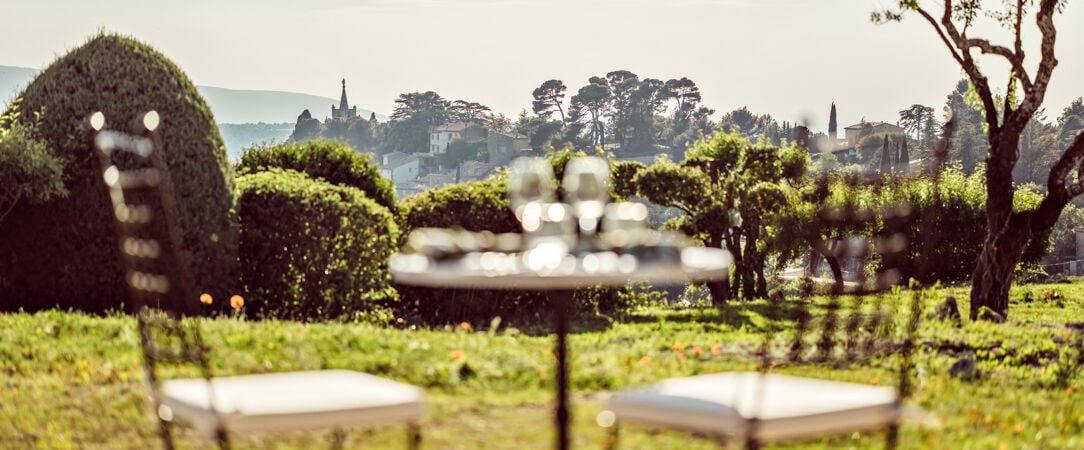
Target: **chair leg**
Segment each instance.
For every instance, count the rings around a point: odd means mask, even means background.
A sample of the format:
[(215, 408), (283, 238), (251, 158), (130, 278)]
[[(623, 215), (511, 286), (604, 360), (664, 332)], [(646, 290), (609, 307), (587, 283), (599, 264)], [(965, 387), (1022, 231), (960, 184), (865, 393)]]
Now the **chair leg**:
[(412, 423), (408, 425), (408, 448), (411, 450), (419, 450), (421, 445), (421, 439), (422, 441), (420, 426), (418, 423)]
[(175, 447), (172, 438), (171, 426), (170, 422), (159, 419), (159, 433), (163, 442), (164, 450), (174, 450)]
[(897, 447), (898, 443), (899, 426), (898, 422), (894, 422), (890, 426), (886, 432), (886, 441), (885, 448), (888, 450), (893, 450)]
[(342, 428), (336, 428), (332, 431), (331, 440), (331, 448), (334, 450), (341, 450), (345, 442), (347, 435), (346, 431)]
[(618, 423), (613, 423), (607, 431), (607, 435), (604, 442), (603, 448), (606, 450), (613, 450), (617, 449), (620, 432), (620, 428)]
[(215, 433), (216, 440), (220, 449), (223, 450), (230, 450), (230, 445), (229, 436), (227, 432), (223, 427), (219, 427)]

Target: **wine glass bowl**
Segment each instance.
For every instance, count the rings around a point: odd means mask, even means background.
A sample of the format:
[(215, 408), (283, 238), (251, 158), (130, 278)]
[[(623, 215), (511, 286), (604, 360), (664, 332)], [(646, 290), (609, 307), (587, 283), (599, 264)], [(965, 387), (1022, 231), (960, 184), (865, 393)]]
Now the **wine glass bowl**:
[(573, 214), (577, 219), (581, 235), (594, 235), (598, 230), (599, 222), (604, 213), (604, 209), (610, 198), (609, 164), (604, 160), (597, 157), (582, 157), (570, 160), (565, 168), (562, 186), (565, 194), (565, 201), (571, 205)]

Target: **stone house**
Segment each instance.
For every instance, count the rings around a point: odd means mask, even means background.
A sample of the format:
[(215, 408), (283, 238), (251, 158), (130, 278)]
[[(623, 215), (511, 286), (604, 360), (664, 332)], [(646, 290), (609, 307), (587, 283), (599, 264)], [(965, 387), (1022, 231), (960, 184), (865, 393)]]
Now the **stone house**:
[[(845, 134), (845, 138), (849, 146), (856, 146), (860, 144), (860, 140), (864, 135), (887, 134), (906, 134), (905, 130), (897, 125), (884, 122), (863, 122), (849, 126), (844, 129)], [(868, 125), (869, 127), (868, 132), (863, 134), (863, 129)]]
[(516, 133), (508, 132), (509, 133), (501, 132), (490, 135), (487, 141), (487, 145), (489, 157), (489, 163), (502, 166), (507, 165), (516, 157), (519, 150), (529, 148), (529, 140), (527, 136)]
[(418, 176), (420, 171), (420, 160), (417, 156), (399, 152), (392, 152), (387, 154), (383, 155), (380, 167), (380, 172), (382, 176), (392, 181), (397, 185), (413, 182)]
[(453, 139), (458, 138), (469, 143), (475, 143), (484, 141), (488, 133), (484, 127), (472, 122), (453, 122), (430, 128), (430, 147), (429, 152), (433, 154), (441, 154), (446, 153), (449, 144)]

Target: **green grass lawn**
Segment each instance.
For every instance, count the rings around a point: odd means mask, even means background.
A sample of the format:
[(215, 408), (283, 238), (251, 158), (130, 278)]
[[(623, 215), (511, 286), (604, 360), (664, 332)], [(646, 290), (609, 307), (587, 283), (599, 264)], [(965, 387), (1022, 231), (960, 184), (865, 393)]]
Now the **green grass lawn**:
[[(344, 368), (368, 372), (425, 387), (429, 399), (422, 446), (435, 449), (489, 449), (551, 448), (554, 438), (552, 414), (554, 373), (551, 335), (527, 333), (505, 326), (490, 331), (489, 324), (414, 329), (409, 322), (390, 328), (345, 324), (308, 324), (276, 321), (250, 322), (222, 318), (203, 322), (204, 337), (213, 345), (212, 364), (220, 375), (325, 368)], [(925, 320), (919, 331), (918, 387), (911, 403), (925, 411), (904, 422), (902, 448), (975, 449), (1084, 448), (1084, 374), (1076, 374), (1063, 383), (1066, 365), (1055, 362), (1081, 335), (1063, 327), (1066, 322), (1084, 322), (1084, 283), (1016, 287), (1008, 324), (966, 323), (961, 328)], [(134, 320), (127, 317), (95, 317), (74, 313), (48, 312), (33, 314), (10, 312), (0, 314), (0, 448), (145, 448), (157, 446), (156, 424), (146, 402)], [(573, 397), (573, 441), (576, 448), (600, 448), (606, 432), (593, 422), (605, 403), (605, 392), (671, 377), (755, 367), (748, 355), (763, 324), (763, 303), (741, 303), (726, 309), (649, 309), (606, 323), (581, 324), (570, 338)], [(713, 442), (681, 433), (629, 426), (622, 431), (622, 448), (717, 448)], [(866, 383), (891, 384), (895, 375), (883, 362), (845, 369), (780, 364), (775, 370)], [(329, 433), (235, 435), (235, 447), (284, 449), (322, 447), (328, 442)], [(406, 432), (401, 426), (351, 431), (348, 448), (403, 448)], [(866, 448), (880, 446), (881, 434), (857, 433), (835, 439), (780, 448)], [(968, 382), (948, 375), (949, 368), (964, 348), (973, 348), (983, 376)], [(946, 295), (956, 295), (966, 318), (967, 289), (951, 288), (939, 290), (927, 300), (927, 312)], [(211, 444), (179, 428), (181, 448), (204, 448)], [(519, 324), (523, 330), (538, 330), (542, 324)], [(1061, 299), (1048, 294), (1056, 287)]]

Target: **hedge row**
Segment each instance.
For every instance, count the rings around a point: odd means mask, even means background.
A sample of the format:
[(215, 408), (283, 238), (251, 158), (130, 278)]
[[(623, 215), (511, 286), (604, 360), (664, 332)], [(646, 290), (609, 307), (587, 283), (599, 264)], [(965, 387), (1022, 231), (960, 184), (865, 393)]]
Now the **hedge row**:
[(346, 145), (336, 141), (324, 140), (313, 140), (302, 143), (287, 143), (268, 148), (259, 148), (244, 153), (238, 166), (239, 172), (250, 173), (275, 168), (288, 169), (304, 173), (313, 178), (318, 178), (333, 184), (354, 187), (361, 190), (371, 199), (392, 211), (396, 211), (397, 203), (392, 182), (382, 177), (367, 153), (361, 153)]
[(390, 211), (369, 198), (359, 189), (315, 180), (297, 172), (279, 169), (240, 176), (238, 183), (240, 194), (238, 207), (241, 229), (240, 261), (242, 290), (247, 294), (246, 308), (250, 317), (271, 317), (289, 319), (331, 319), (348, 317), (397, 298), (391, 287), (386, 261), (397, 248), (399, 232)]

